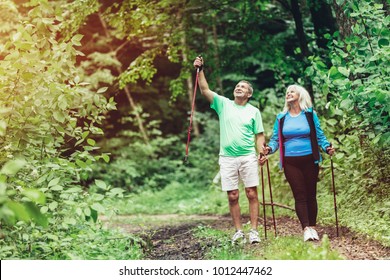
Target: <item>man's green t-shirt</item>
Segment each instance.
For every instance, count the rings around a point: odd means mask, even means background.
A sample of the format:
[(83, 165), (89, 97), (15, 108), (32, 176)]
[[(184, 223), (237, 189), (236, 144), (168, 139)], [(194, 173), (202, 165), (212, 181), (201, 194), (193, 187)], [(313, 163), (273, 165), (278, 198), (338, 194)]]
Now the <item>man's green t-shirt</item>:
[(236, 157), (256, 153), (255, 144), (255, 135), (264, 131), (260, 111), (255, 107), (248, 103), (243, 106), (238, 105), (232, 100), (214, 93), (213, 100), (210, 107), (216, 111), (219, 117), (220, 129), (220, 155)]

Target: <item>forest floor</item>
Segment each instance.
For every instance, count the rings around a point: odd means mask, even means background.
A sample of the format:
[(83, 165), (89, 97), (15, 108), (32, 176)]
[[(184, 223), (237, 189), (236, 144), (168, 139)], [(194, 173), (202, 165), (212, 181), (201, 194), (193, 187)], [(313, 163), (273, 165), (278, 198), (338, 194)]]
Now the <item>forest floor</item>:
[[(141, 225), (137, 223), (128, 223), (130, 216), (119, 216), (120, 218), (113, 221), (104, 221), (107, 226), (112, 227), (120, 228), (126, 232), (139, 236), (144, 240), (146, 240), (147, 246), (144, 246), (145, 259), (150, 260), (204, 260), (208, 248), (212, 246), (216, 246), (215, 242), (200, 239), (194, 236), (193, 231), (200, 225), (207, 226), (213, 229), (225, 231), (230, 230), (233, 232), (233, 227), (230, 216), (194, 215), (185, 216), (173, 215), (158, 215), (147, 217), (145, 221)], [(378, 242), (371, 240), (344, 227), (339, 227), (339, 237), (336, 236), (336, 226), (329, 226), (317, 225), (317, 230), (320, 236), (326, 233), (329, 237), (331, 249), (338, 251), (346, 260), (386, 260), (390, 259), (390, 247), (385, 247)], [(302, 231), (297, 221), (289, 217), (278, 217), (276, 220), (277, 236), (302, 236)], [(272, 219), (267, 218), (267, 235), (273, 238), (274, 232)], [(243, 223), (248, 222), (248, 217), (243, 216)], [(259, 233), (263, 242), (264, 236), (264, 231)], [(244, 246), (261, 246), (262, 243), (254, 245), (248, 244)], [(259, 225), (263, 224), (263, 220), (259, 218)], [(263, 230), (263, 226), (259, 226), (259, 230)]]

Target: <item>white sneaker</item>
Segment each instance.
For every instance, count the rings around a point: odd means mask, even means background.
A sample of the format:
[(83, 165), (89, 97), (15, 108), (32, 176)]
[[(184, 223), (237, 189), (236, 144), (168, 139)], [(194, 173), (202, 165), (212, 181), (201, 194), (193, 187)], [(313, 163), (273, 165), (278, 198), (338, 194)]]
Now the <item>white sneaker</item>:
[(249, 240), (250, 244), (259, 243), (260, 241), (259, 234), (257, 230), (253, 229), (251, 229), (249, 233)]
[(308, 241), (312, 241), (314, 240), (314, 236), (313, 238), (311, 228), (307, 227), (304, 230), (304, 242)]
[(312, 239), (318, 241), (320, 240), (319, 236), (317, 232), (314, 228), (310, 227), (309, 229), (310, 229), (312, 237)]
[(233, 245), (239, 243), (246, 243), (245, 235), (244, 234), (242, 230), (238, 230), (233, 236), (232, 239), (232, 243)]

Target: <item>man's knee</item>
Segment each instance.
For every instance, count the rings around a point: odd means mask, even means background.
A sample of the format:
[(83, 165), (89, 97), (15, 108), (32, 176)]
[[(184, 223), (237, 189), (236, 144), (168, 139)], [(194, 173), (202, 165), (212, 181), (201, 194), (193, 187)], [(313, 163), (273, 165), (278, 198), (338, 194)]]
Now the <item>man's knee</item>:
[(248, 187), (250, 188), (246, 188), (246, 195), (248, 199), (249, 200), (257, 200), (258, 198), (257, 187)]
[(234, 204), (238, 203), (239, 195), (239, 191), (237, 190), (231, 190), (233, 191), (228, 191), (228, 196), (229, 204)]

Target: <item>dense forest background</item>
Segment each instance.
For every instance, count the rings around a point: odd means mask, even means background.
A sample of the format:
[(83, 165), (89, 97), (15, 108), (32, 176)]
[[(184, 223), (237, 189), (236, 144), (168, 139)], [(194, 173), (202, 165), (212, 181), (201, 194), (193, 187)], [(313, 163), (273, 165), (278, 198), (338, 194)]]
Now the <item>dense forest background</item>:
[[(301, 84), (309, 90), (326, 135), (336, 149), (334, 159), (340, 219), (341, 223), (389, 245), (390, 200), (389, 151), (390, 140), (389, 5), (386, 0), (253, 0), (244, 1), (216, 0), (211, 1), (181, 0), (144, 1), (139, 0), (107, 1), (102, 0), (52, 1), (44, 0), (14, 1), (2, 0), (0, 4), (0, 253), (1, 259), (49, 259), (96, 258), (111, 259), (138, 258), (124, 244), (116, 245), (110, 231), (101, 228), (100, 217), (128, 213), (226, 213), (226, 201), (212, 198), (210, 187), (217, 183), (219, 138), (217, 117), (199, 93), (196, 97), (196, 108), (189, 151), (189, 165), (183, 164), (195, 78), (192, 62), (200, 53), (205, 61), (205, 70), (211, 89), (231, 99), (234, 86), (241, 79), (252, 81), (255, 91), (251, 103), (261, 110), (267, 139), (271, 136), (274, 119), (283, 106), (285, 89), (292, 83)], [(329, 157), (324, 155), (320, 177), (319, 197), (327, 201), (321, 209), (324, 223), (333, 223)], [(277, 156), (270, 157), (276, 200), (291, 205), (291, 195), (277, 167)], [(151, 195), (166, 192), (164, 197)]]

